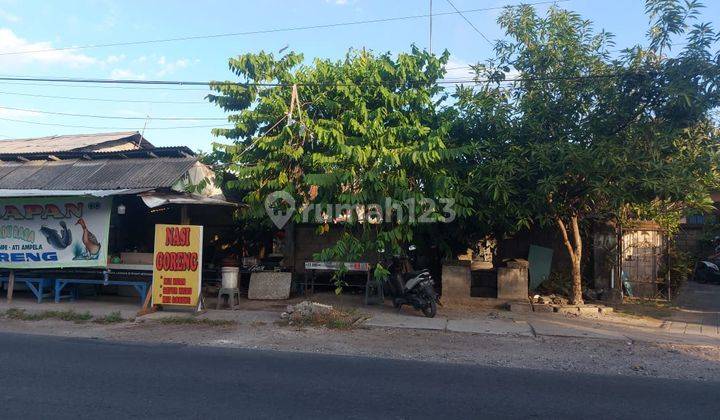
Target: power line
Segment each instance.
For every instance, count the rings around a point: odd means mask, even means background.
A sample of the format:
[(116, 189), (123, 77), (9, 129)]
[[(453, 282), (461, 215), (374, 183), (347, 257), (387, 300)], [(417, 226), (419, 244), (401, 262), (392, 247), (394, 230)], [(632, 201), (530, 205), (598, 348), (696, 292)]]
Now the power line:
[[(23, 54), (70, 50), (78, 50), (122, 46), (142, 45), (156, 43), (163, 43), (204, 39), (222, 38), (283, 32), (289, 32), (350, 26), (427, 18), (431, 15), (427, 14), (412, 15), (383, 18), (312, 25), (239, 32), (177, 37), (135, 41), (119, 42), (52, 48), (0, 52), (0, 56), (16, 55)], [(470, 9), (462, 11), (462, 13), (472, 13), (504, 9), (506, 7), (516, 7), (521, 5), (519, 4), (494, 7)], [(551, 4), (570, 0), (553, 0), (551, 1), (542, 1), (523, 4), (532, 6), (536, 5)], [(433, 16), (441, 16), (458, 14), (461, 11), (452, 11), (448, 12), (434, 13)]]
[[(243, 85), (239, 82), (207, 81), (183, 81), (161, 80), (125, 79), (80, 78), (60, 77), (48, 77), (20, 76), (14, 75), (12, 76), (0, 76), (0, 81), (44, 82), (75, 83), (100, 84), (118, 84), (141, 85), (166, 85), (189, 86), (208, 86), (212, 84), (223, 85)], [(251, 83), (248, 85), (262, 86), (264, 85), (273, 86), (273, 83)]]
[[(269, 83), (204, 81), (187, 81), (155, 80), (149, 81), (114, 79), (101, 79), (91, 80), (65, 78), (61, 79), (18, 76), (16, 77), (0, 77), (0, 85), (14, 85), (52, 87), (93, 88), (131, 90), (167, 90), (212, 92), (208, 89), (188, 87), (174, 87), (162, 86), (158, 87), (142, 86), (123, 86), (91, 85), (94, 83), (113, 84), (146, 84), (138, 82), (148, 82), (155, 85), (186, 86), (208, 86), (213, 84), (225, 86), (292, 87), (290, 83)], [(458, 76), (438, 80), (438, 84), (450, 84), (458, 82), (467, 83), (483, 83), (491, 81), (487, 79), (463, 79)], [(301, 83), (297, 86), (357, 86), (363, 83), (336, 83), (332, 82), (322, 83)], [(101, 100), (93, 98), (79, 98), (56, 96), (48, 96), (34, 95), (34, 96), (64, 99), (76, 99)], [(364, 83), (365, 86), (372, 85), (393, 85), (399, 83), (393, 82), (384, 82), (378, 83)], [(444, 70), (456, 70), (465, 69), (472, 70), (471, 66), (448, 67)], [(105, 99), (101, 101), (116, 102), (130, 102), (132, 101)], [(133, 102), (166, 103), (163, 101), (152, 101), (138, 100)], [(524, 81), (527, 79), (506, 79), (506, 81)], [(74, 83), (70, 84), (55, 83), (61, 80)], [(184, 103), (183, 101), (167, 101), (167, 103)], [(43, 83), (23, 82), (28, 80), (37, 81)], [(21, 95), (20, 93), (0, 92), (1, 93)], [(33, 96), (29, 94), (21, 94), (25, 96)], [(206, 103), (201, 100), (196, 103)], [(191, 100), (186, 103), (195, 103)], [(468, 77), (473, 73), (468, 72)], [(543, 80), (550, 80), (549, 77)]]
[[(46, 123), (35, 121), (31, 121), (0, 117), (0, 120), (27, 124), (47, 126), (54, 126), (72, 128), (77, 128), (99, 130), (124, 130), (129, 131), (138, 129), (138, 127), (101, 127), (93, 126), (73, 125), (54, 123)], [(158, 127), (147, 127), (146, 130), (170, 130), (179, 129), (202, 128), (212, 128), (233, 127), (233, 124), (222, 124), (218, 125), (198, 125), (180, 126)]]
[[(59, 112), (39, 110), (0, 106), (0, 109), (5, 109), (9, 110), (33, 113), (64, 116), (103, 119), (137, 120), (146, 120), (148, 117), (117, 116), (112, 116), (89, 114), (83, 114)], [(168, 121), (227, 121), (227, 117), (152, 117), (151, 120)]]
[[(270, 82), (246, 82), (214, 81), (190, 81), (168, 80), (137, 80), (115, 79), (89, 79), (65, 78), (19, 77), (0, 77), (0, 81), (15, 81), (68, 82), (80, 84), (92, 83), (113, 84), (167, 85), (190, 86), (240, 86), (273, 87), (312, 86), (389, 86), (400, 85), (425, 82), (407, 80), (363, 83), (309, 82), (288, 83)], [(610, 73), (606, 74), (592, 74), (576, 76), (558, 76), (542, 77), (512, 78), (504, 79), (505, 82), (544, 81), (580, 79), (611, 78), (630, 73)], [(478, 83), (495, 82), (491, 79), (461, 79), (439, 79), (434, 83), (443, 84), (466, 83)]]
[(457, 7), (453, 4), (451, 0), (446, 0), (447, 2), (472, 28), (475, 32), (476, 32), (486, 41), (492, 46), (494, 46), (494, 45), (490, 39), (483, 34)]
[(210, 90), (206, 88), (198, 88), (188, 87), (184, 88), (180, 87), (145, 87), (123, 86), (92, 85), (67, 84), (57, 83), (50, 84), (46, 83), (19, 82), (5, 81), (0, 80), (0, 84), (11, 85), (36, 86), (47, 87), (62, 87), (85, 88), (110, 89), (133, 90), (163, 90), (186, 91), (195, 91), (210, 92)]
[(139, 100), (127, 99), (112, 99), (102, 98), (80, 97), (61, 96), (33, 94), (14, 92), (0, 91), (0, 95), (22, 96), (26, 97), (45, 98), (55, 99), (74, 100), (78, 100), (100, 102), (123, 103), (138, 103), (161, 104), (208, 104), (208, 101), (167, 101), (147, 100), (137, 99)]

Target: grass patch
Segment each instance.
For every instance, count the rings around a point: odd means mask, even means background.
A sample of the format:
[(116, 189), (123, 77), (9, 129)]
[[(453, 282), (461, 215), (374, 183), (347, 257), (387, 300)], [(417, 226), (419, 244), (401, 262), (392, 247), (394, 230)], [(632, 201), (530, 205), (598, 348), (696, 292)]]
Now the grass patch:
[(28, 315), (25, 310), (16, 308), (10, 308), (5, 312), (4, 316), (10, 319), (23, 320), (27, 320), (26, 318)]
[(88, 311), (84, 312), (77, 312), (73, 309), (61, 311), (44, 311), (36, 313), (29, 313), (23, 309), (11, 308), (6, 311), (5, 315), (7, 318), (26, 321), (37, 321), (49, 319), (55, 319), (65, 321), (70, 321), (80, 323), (88, 321), (92, 319), (92, 315)]
[(166, 317), (158, 319), (158, 322), (165, 325), (197, 325), (213, 327), (224, 327), (231, 326), (236, 324), (236, 322), (231, 320), (221, 320), (202, 318), (198, 318), (190, 316), (174, 316), (170, 317)]
[(324, 327), (330, 329), (347, 330), (357, 328), (366, 317), (360, 315), (356, 309), (346, 310), (333, 309), (326, 312), (317, 312), (307, 315), (303, 315), (297, 312), (290, 314), (288, 318), (279, 322), (280, 325), (303, 327)]
[(659, 319), (669, 318), (673, 313), (676, 308), (671, 302), (657, 300), (643, 299), (629, 299), (625, 302), (615, 306), (615, 314), (641, 317), (647, 317)]
[(126, 320), (122, 316), (120, 311), (115, 311), (103, 316), (94, 318), (93, 321), (94, 323), (103, 324), (111, 324), (125, 322)]

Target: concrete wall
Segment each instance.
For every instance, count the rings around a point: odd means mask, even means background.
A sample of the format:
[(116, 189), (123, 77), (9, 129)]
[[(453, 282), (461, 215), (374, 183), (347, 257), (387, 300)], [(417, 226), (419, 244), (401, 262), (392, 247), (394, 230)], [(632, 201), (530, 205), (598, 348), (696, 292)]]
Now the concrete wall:
[(316, 233), (317, 225), (301, 225), (299, 224), (294, 226), (294, 232), (293, 257), (289, 265), (293, 267), (295, 273), (305, 273), (304, 262), (314, 260), (313, 255), (318, 252), (335, 244), (340, 238), (342, 234), (342, 227), (331, 226), (329, 231), (321, 235)]
[(471, 274), (469, 261), (450, 261), (442, 265), (442, 303), (451, 305), (467, 303), (471, 301)]
[[(571, 261), (560, 235), (556, 228), (534, 228), (531, 230), (524, 230), (511, 237), (505, 238), (498, 240), (497, 259), (497, 266), (505, 259), (511, 259), (515, 258), (524, 259), (528, 259), (529, 248), (531, 244), (553, 249), (553, 255), (551, 269), (551, 273), (570, 273)], [(583, 251), (583, 262), (585, 270), (582, 277), (588, 282), (592, 278), (591, 239), (583, 234), (584, 253)]]
[(516, 301), (527, 301), (528, 297), (528, 268), (515, 268), (501, 267), (497, 269), (497, 298), (501, 300)]

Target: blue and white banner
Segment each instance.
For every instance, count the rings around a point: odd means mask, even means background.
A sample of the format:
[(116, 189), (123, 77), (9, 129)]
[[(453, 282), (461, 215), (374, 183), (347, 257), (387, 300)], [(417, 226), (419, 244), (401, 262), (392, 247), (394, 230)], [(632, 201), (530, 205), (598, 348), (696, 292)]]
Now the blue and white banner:
[(111, 206), (111, 198), (79, 197), (38, 197), (36, 198), (0, 198), (0, 268), (52, 268), (75, 267), (104, 267), (107, 263), (107, 252)]

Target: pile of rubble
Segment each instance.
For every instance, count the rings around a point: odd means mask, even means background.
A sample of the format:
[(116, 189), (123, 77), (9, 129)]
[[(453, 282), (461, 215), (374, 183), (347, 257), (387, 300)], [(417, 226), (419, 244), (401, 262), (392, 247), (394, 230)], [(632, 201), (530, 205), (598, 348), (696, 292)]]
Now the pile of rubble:
[(543, 304), (548, 305), (546, 304), (561, 305), (567, 305), (569, 301), (565, 297), (553, 294), (547, 295), (545, 296), (537, 294), (532, 297), (532, 303), (537, 304)]
[(510, 303), (510, 310), (513, 312), (540, 312), (559, 313), (567, 315), (602, 315), (613, 312), (613, 308), (602, 304), (594, 304), (572, 305), (566, 297), (554, 294), (546, 295), (537, 294), (529, 297), (528, 301)]
[(310, 301), (304, 301), (294, 305), (288, 305), (285, 312), (281, 313), (281, 318), (286, 320), (292, 318), (298, 317), (303, 318), (309, 318), (315, 315), (325, 315), (330, 314), (333, 310), (333, 306)]
[(285, 312), (281, 314), (282, 322), (287, 325), (301, 327), (323, 327), (331, 329), (350, 329), (358, 326), (368, 318), (352, 309), (348, 311), (334, 308), (333, 306), (310, 301), (304, 301), (294, 305), (288, 305)]

